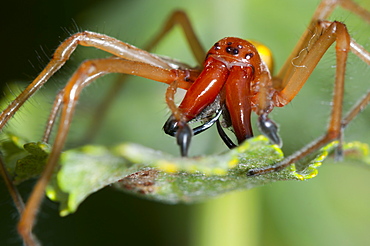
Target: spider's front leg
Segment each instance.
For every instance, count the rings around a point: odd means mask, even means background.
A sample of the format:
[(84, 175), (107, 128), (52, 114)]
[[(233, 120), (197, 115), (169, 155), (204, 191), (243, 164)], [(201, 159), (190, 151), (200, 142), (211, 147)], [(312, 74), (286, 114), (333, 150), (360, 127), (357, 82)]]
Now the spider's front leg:
[(178, 81), (184, 84), (190, 83), (197, 74), (197, 71), (166, 69), (158, 67), (145, 63), (135, 61), (131, 61), (115, 57), (111, 58), (85, 61), (79, 68), (69, 81), (66, 86), (58, 96), (53, 110), (54, 114), (52, 122), (55, 122), (56, 112), (60, 111), (60, 122), (53, 146), (43, 173), (35, 186), (23, 212), (18, 227), (19, 232), (28, 244), (34, 245), (34, 239), (31, 233), (37, 211), (42, 200), (45, 188), (56, 166), (67, 137), (75, 108), (77, 102), (82, 89), (84, 88), (97, 78), (109, 73), (120, 73), (136, 75), (161, 82), (169, 84), (174, 81)]
[[(128, 60), (146, 63), (160, 68), (171, 69), (171, 65), (166, 61), (157, 56), (111, 37), (102, 34), (86, 31), (84, 31), (73, 35), (64, 41), (55, 51), (51, 60), (48, 64), (32, 83), (0, 114), (0, 131), (9, 120), (28, 99), (46, 83), (53, 74), (60, 69), (79, 45), (93, 47), (103, 50), (117, 56)], [(181, 88), (184, 85), (180, 85)], [(189, 85), (185, 85), (187, 88)]]
[[(157, 56), (111, 37), (101, 34), (87, 31), (83, 31), (73, 35), (60, 44), (54, 53), (52, 59), (37, 77), (0, 115), (0, 131), (11, 118), (28, 99), (46, 83), (53, 74), (60, 69), (79, 45), (94, 47), (110, 53), (117, 57), (106, 59), (84, 62), (68, 84), (58, 95), (54, 102), (53, 108), (48, 121), (43, 140), (47, 142), (59, 112), (62, 111), (62, 118), (52, 152), (48, 160), (47, 166), (39, 181), (36, 185), (32, 193), (24, 211), (19, 226), (19, 231), (28, 245), (37, 245), (31, 232), (36, 213), (43, 196), (43, 192), (52, 171), (57, 163), (60, 152), (62, 150), (69, 127), (75, 104), (80, 90), (90, 83), (93, 80), (107, 73), (114, 73), (114, 72), (140, 76), (170, 84), (176, 79), (179, 88), (188, 89), (192, 83), (199, 74), (198, 70), (185, 69), (188, 66), (170, 59)], [(182, 12), (178, 12), (173, 15), (173, 19), (185, 27), (188, 33), (193, 33), (192, 28), (186, 27), (187, 19), (186, 15)], [(192, 48), (201, 53), (202, 49), (197, 39), (191, 43)], [(16, 188), (12, 187), (8, 189), (16, 197), (17, 192)], [(6, 173), (1, 175), (11, 183), (12, 181)], [(2, 169), (6, 171), (1, 162)], [(24, 209), (19, 207), (20, 212)], [(158, 37), (161, 39), (162, 34)]]

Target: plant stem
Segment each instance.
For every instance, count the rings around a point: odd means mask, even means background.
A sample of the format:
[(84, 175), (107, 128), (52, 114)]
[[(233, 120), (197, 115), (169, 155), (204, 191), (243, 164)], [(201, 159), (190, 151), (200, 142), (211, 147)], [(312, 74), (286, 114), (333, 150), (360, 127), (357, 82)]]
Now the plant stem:
[(259, 245), (260, 212), (259, 207), (260, 201), (258, 191), (254, 189), (240, 192), (234, 192), (223, 197), (200, 204), (196, 206), (193, 216), (192, 236), (190, 245), (201, 246), (215, 246), (222, 245), (245, 246), (254, 246)]

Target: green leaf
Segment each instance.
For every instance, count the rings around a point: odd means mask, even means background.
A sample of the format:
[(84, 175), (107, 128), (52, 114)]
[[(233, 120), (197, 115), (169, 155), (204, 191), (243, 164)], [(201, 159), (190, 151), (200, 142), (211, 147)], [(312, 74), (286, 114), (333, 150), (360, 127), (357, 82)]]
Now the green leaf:
[(28, 153), (23, 147), (23, 146), (26, 142), (23, 141), (23, 140), (16, 136), (11, 134), (7, 134), (8, 141), (1, 141), (0, 144), (1, 151), (5, 162), (7, 171), (11, 174), (9, 175), (15, 176), (15, 170), (16, 164), (19, 159), (23, 158), (28, 155)]
[[(211, 198), (220, 194), (239, 189), (248, 189), (276, 181), (289, 180), (306, 180), (314, 177), (319, 173), (317, 169), (322, 163), (337, 146), (337, 142), (330, 143), (319, 151), (308, 161), (294, 165), (279, 172), (271, 173), (255, 177), (247, 177), (246, 174), (249, 169), (258, 168), (275, 164), (284, 158), (282, 152), (277, 146), (269, 144), (269, 140), (262, 136), (259, 136), (248, 140), (238, 147), (222, 154), (184, 158), (177, 157), (136, 144), (126, 143), (110, 148), (99, 146), (85, 146), (63, 152), (60, 159), (60, 167), (55, 173), (46, 191), (48, 198), (60, 202), (60, 212), (62, 216), (73, 213), (86, 197), (100, 189), (111, 185), (126, 192), (138, 195), (142, 197), (167, 203), (192, 202)], [(21, 181), (35, 176), (40, 173), (48, 155), (48, 146), (41, 143), (26, 143), (23, 150), (18, 144), (20, 140), (14, 136), (2, 143), (1, 147), (7, 161), (17, 156), (24, 157), (18, 160), (14, 172), (17, 181)], [(344, 145), (344, 151), (348, 158), (370, 166), (369, 147), (365, 144), (355, 142)]]
[(15, 182), (20, 183), (25, 180), (39, 176), (45, 166), (47, 157), (48, 157), (49, 147), (48, 145), (39, 142), (37, 143), (28, 143), (24, 145), (24, 150), (26, 150), (29, 154), (23, 158), (18, 160), (16, 164), (15, 171), (16, 176), (15, 177)]

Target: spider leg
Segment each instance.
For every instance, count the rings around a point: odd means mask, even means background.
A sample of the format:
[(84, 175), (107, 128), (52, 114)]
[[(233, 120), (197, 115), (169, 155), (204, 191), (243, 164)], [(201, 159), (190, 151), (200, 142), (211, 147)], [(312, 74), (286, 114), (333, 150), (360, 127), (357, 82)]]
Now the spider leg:
[(12, 177), (10, 175), (6, 170), (4, 161), (2, 157), (0, 157), (0, 173), (3, 178), (5, 184), (14, 202), (14, 204), (20, 215), (23, 212), (24, 208), (24, 203), (22, 198), (18, 190), (15, 185), (12, 181)]
[[(366, 10), (351, 0), (324, 0), (320, 4), (314, 14), (309, 27), (299, 42), (273, 82), (275, 88), (280, 91), (275, 99), (276, 106), (282, 106), (287, 104), (299, 91), (323, 54), (331, 43), (336, 39), (337, 60), (336, 79), (333, 100), (333, 107), (330, 122), (326, 134), (311, 143), (301, 150), (291, 155), (281, 162), (273, 166), (262, 169), (254, 169), (249, 171), (247, 175), (251, 176), (280, 170), (288, 166), (297, 160), (311, 153), (322, 146), (335, 139), (341, 140), (341, 132), (347, 125), (370, 101), (370, 91), (353, 107), (342, 120), (342, 106), (344, 83), (345, 64), (348, 50), (350, 50), (366, 63), (370, 65), (370, 53), (348, 36), (348, 32), (343, 24), (336, 22), (321, 21), (319, 20), (327, 19), (334, 9), (338, 5), (358, 15), (366, 21), (370, 23), (370, 13)], [(340, 156), (341, 146), (341, 141), (337, 152)], [(332, 29), (334, 26), (341, 27), (337, 30)], [(323, 42), (325, 35), (328, 39)], [(317, 56), (316, 61), (313, 56)]]
[(108, 73), (123, 73), (136, 75), (161, 82), (170, 84), (174, 81), (183, 82), (189, 77), (189, 71), (162, 68), (153, 66), (152, 65), (136, 61), (131, 61), (115, 57), (103, 59), (84, 61), (58, 96), (53, 111), (56, 115), (60, 109), (60, 122), (54, 143), (45, 168), (40, 178), (36, 184), (27, 203), (18, 226), (19, 233), (22, 235), (26, 242), (33, 246), (33, 240), (31, 231), (34, 223), (38, 208), (42, 200), (45, 188), (57, 164), (67, 136), (72, 119), (76, 104), (82, 89), (98, 78)]
[(145, 48), (145, 50), (152, 50), (164, 37), (175, 25), (179, 25), (184, 32), (187, 41), (190, 47), (192, 52), (198, 63), (199, 64), (203, 64), (206, 52), (202, 46), (199, 40), (196, 35), (188, 16), (184, 11), (178, 10), (173, 12), (171, 16), (168, 19), (163, 27), (158, 33), (148, 44)]
[(188, 153), (188, 151), (193, 134), (193, 130), (189, 126), (185, 119), (183, 119), (183, 115), (175, 103), (174, 99), (177, 89), (178, 81), (174, 80), (169, 86), (166, 91), (166, 102), (168, 106), (172, 113), (172, 114), (169, 120), (167, 120), (163, 128), (167, 134), (171, 135), (176, 137), (177, 144), (179, 145), (180, 149), (181, 156), (186, 157)]
[[(351, 48), (351, 52), (353, 53), (361, 59), (361, 60), (369, 65), (370, 65), (370, 52), (367, 51), (364, 47), (359, 44), (353, 39), (351, 37), (351, 42), (350, 44)], [(369, 14), (370, 16), (370, 13)]]
[(64, 89), (60, 91), (55, 98), (52, 108), (47, 121), (46, 127), (44, 131), (44, 136), (43, 134), (42, 142), (49, 143), (50, 136), (52, 132), (53, 127), (56, 121), (56, 119), (58, 115), (58, 113), (62, 105), (64, 92)]
[(271, 101), (273, 100), (271, 90), (273, 86), (273, 81), (270, 76), (268, 72), (262, 72), (260, 78), (260, 87), (258, 95), (257, 113), (258, 117), (258, 127), (261, 133), (267, 137), (268, 137), (270, 141), (274, 144), (278, 145), (280, 148), (282, 145), (282, 141), (278, 133), (278, 127), (275, 122), (268, 117), (268, 114), (272, 111)]
[[(313, 70), (323, 55), (335, 40), (336, 42), (336, 50), (337, 62), (336, 77), (333, 100), (333, 104), (330, 122), (326, 134), (313, 142), (303, 149), (293, 154), (274, 166), (260, 169), (252, 169), (247, 174), (251, 176), (269, 172), (278, 171), (284, 168), (305, 156), (329, 142), (335, 139), (339, 139), (341, 134), (341, 126), (342, 104), (344, 89), (344, 77), (347, 55), (350, 49), (350, 38), (345, 26), (345, 25), (339, 22), (332, 22), (329, 27), (324, 29), (322, 35), (316, 40), (315, 45), (312, 45), (310, 50), (296, 67), (296, 69), (293, 73), (289, 75), (289, 80), (284, 88), (276, 94), (276, 102), (284, 105), (290, 102), (296, 95), (302, 87)], [(319, 27), (323, 27), (321, 23), (318, 23)]]
[[(194, 29), (187, 15), (184, 11), (180, 10), (175, 10), (171, 15), (165, 22), (161, 30), (157, 34), (154, 38), (145, 45), (143, 49), (147, 51), (152, 51), (172, 29), (178, 25), (183, 31), (188, 44), (198, 64), (202, 64), (206, 53), (195, 33)], [(82, 138), (82, 142), (90, 142), (101, 125), (108, 108), (109, 108), (111, 104), (122, 87), (128, 76), (123, 74), (118, 77), (117, 81), (113, 85), (107, 94), (98, 106), (94, 113), (92, 117), (93, 119), (86, 132), (84, 137)], [(180, 69), (185, 64), (173, 64), (176, 65), (180, 65)], [(172, 61), (166, 61), (170, 63)]]
[[(127, 76), (127, 74), (122, 74), (120, 81), (114, 85), (108, 94), (109, 95), (98, 108), (96, 111), (96, 116), (95, 118), (99, 119), (92, 124), (87, 131), (86, 136), (91, 136), (94, 134), (89, 134), (87, 133), (95, 132), (96, 127), (100, 125), (102, 118), (105, 118), (101, 115), (105, 114), (105, 110), (110, 104), (113, 100), (114, 96), (119, 90), (122, 84)], [(47, 143), (49, 140), (51, 132), (57, 117), (58, 111), (61, 105), (63, 91), (60, 91), (57, 95), (54, 101), (53, 105), (52, 110), (48, 118), (42, 141)], [(192, 82), (196, 77), (198, 73), (196, 70), (188, 70), (187, 76), (186, 80), (180, 81), (181, 88), (188, 88)], [(89, 138), (85, 137), (84, 139), (85, 141)]]
[[(39, 89), (43, 86), (43, 85), (54, 73), (60, 69), (69, 58), (78, 45), (94, 47), (108, 52), (116, 56), (129, 60), (147, 63), (162, 68), (170, 69), (171, 67), (168, 63), (159, 57), (149, 53), (149, 52), (142, 50), (113, 38), (105, 35), (87, 31), (77, 33), (72, 36), (61, 43), (54, 53), (53, 58), (39, 75), (0, 115), (0, 130), (7, 122), (28, 99)], [(189, 88), (189, 83), (187, 83), (178, 85), (181, 87)]]
[[(346, 115), (343, 119), (342, 122), (342, 128), (345, 128), (348, 124), (350, 122), (367, 106), (370, 102), (370, 89), (363, 98), (356, 103), (352, 108)], [(370, 59), (369, 60), (370, 62)]]
[[(290, 80), (284, 83), (287, 85), (280, 91), (276, 95), (275, 99), (277, 104), (286, 105), (297, 94), (316, 65), (322, 56), (333, 42), (336, 41), (336, 72), (334, 92), (332, 104), (332, 110), (330, 120), (326, 134), (311, 143), (301, 150), (296, 152), (289, 156), (281, 162), (269, 167), (260, 169), (253, 169), (249, 171), (247, 175), (251, 176), (271, 172), (278, 171), (288, 166), (298, 160), (308, 155), (319, 148), (334, 140), (341, 140), (342, 130), (370, 101), (370, 91), (357, 103), (344, 119), (342, 119), (342, 107), (344, 88), (344, 82), (347, 54), (351, 50), (357, 49), (357, 55), (368, 64), (370, 63), (369, 52), (362, 50), (359, 45), (350, 39), (348, 32), (344, 24), (337, 22), (322, 21), (317, 24), (324, 28), (320, 37), (311, 45), (308, 53), (304, 55), (299, 64), (297, 64), (293, 73), (287, 76)], [(341, 148), (339, 145), (339, 155)]]
[(278, 83), (280, 88), (284, 88), (289, 78), (293, 73), (292, 71), (296, 68), (294, 64), (299, 64), (304, 59), (305, 55), (304, 50), (310, 49), (310, 45), (312, 45), (319, 37), (319, 35), (315, 35), (316, 30), (318, 21), (324, 20), (328, 19), (331, 14), (336, 7), (339, 6), (352, 12), (359, 16), (370, 24), (370, 15), (368, 11), (351, 0), (325, 0), (321, 1), (314, 14), (312, 18), (308, 27), (295, 47), (292, 52), (279, 72), (276, 79), (280, 82), (276, 82)]

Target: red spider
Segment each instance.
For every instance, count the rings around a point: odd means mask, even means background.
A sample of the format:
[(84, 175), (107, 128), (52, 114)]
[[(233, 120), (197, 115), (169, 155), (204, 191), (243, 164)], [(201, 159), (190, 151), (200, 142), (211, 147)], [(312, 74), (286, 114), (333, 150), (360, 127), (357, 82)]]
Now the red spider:
[[(344, 82), (347, 54), (351, 51), (370, 66), (370, 54), (351, 38), (344, 24), (336, 21), (332, 22), (326, 20), (336, 5), (340, 5), (359, 15), (370, 23), (370, 13), (350, 0), (323, 0), (317, 9), (307, 30), (280, 71), (276, 76), (272, 76), (266, 60), (261, 59), (260, 50), (266, 48), (260, 44), (233, 37), (224, 38), (214, 44), (206, 55), (202, 69), (192, 69), (180, 62), (153, 54), (105, 35), (87, 31), (78, 33), (65, 40), (56, 50), (51, 61), (39, 75), (0, 115), (0, 130), (18, 110), (68, 59), (78, 45), (91, 46), (111, 53), (114, 57), (84, 61), (64, 88), (56, 97), (47, 125), (43, 141), (47, 142), (59, 111), (60, 111), (60, 123), (47, 164), (30, 197), (22, 214), (18, 229), (27, 244), (37, 245), (32, 233), (32, 226), (46, 186), (57, 164), (68, 134), (76, 104), (83, 89), (97, 78), (109, 73), (118, 73), (135, 75), (170, 84), (165, 97), (172, 114), (163, 127), (166, 133), (176, 137), (182, 156), (186, 156), (192, 136), (206, 130), (215, 123), (222, 140), (231, 148), (235, 145), (224, 132), (222, 127), (230, 127), (235, 134), (239, 144), (253, 136), (250, 117), (253, 110), (258, 116), (258, 124), (260, 131), (270, 139), (272, 143), (281, 146), (282, 142), (278, 134), (278, 127), (268, 116), (274, 107), (281, 107), (289, 103), (298, 93), (328, 48), (336, 42), (336, 74), (331, 116), (328, 128), (324, 135), (306, 147), (277, 164), (267, 168), (250, 170), (247, 175), (257, 175), (269, 172), (277, 171), (306, 156), (333, 140), (340, 140), (343, 128), (370, 102), (370, 91), (355, 105), (346, 116), (342, 118), (342, 105), (344, 89)], [(202, 47), (197, 39), (186, 15), (180, 11), (173, 14), (162, 31), (148, 47), (148, 51), (176, 24), (180, 24), (184, 30), (194, 54), (199, 62), (205, 56)], [(177, 88), (186, 89), (187, 93), (178, 108), (174, 102), (174, 95)], [(203, 120), (204, 124), (192, 130), (188, 123), (194, 119)], [(3, 170), (5, 179), (10, 179)], [(264, 57), (269, 56), (263, 52)]]

